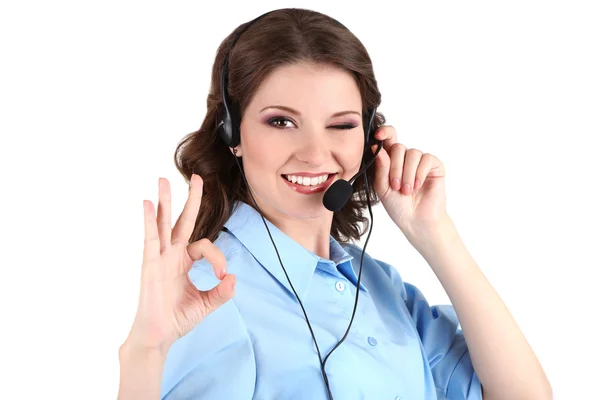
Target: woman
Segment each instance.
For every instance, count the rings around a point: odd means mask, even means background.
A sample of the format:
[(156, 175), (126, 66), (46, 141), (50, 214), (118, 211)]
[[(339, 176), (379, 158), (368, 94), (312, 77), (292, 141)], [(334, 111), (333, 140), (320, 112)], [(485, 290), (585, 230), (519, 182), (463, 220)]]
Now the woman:
[[(128, 338), (120, 348), (121, 376), (119, 399), (438, 399), (550, 399), (551, 390), (542, 368), (513, 319), (466, 250), (445, 207), (444, 166), (435, 156), (398, 144), (396, 132), (376, 110), (381, 98), (367, 51), (352, 33), (330, 17), (308, 10), (286, 9), (273, 11), (237, 28), (220, 46), (214, 66), (206, 116), (201, 128), (179, 144), (175, 158), (178, 169), (190, 182), (190, 193), (183, 211), (171, 232), (170, 183), (159, 178), (159, 199), (156, 217), (152, 203), (144, 200), (145, 242), (139, 308)], [(381, 201), (392, 220), (432, 267), (455, 307), (430, 307), (419, 290), (402, 280), (395, 268), (366, 254), (352, 242), (359, 240), (368, 221), (362, 214), (370, 202)], [(344, 180), (352, 180), (353, 197), (334, 212), (323, 206), (326, 190)]]

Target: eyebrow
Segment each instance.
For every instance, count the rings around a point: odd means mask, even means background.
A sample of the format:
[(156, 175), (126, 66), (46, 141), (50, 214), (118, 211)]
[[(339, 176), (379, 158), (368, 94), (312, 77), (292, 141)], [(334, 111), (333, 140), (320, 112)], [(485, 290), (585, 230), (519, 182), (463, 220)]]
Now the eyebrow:
[[(261, 112), (261, 113), (266, 110), (272, 108), (283, 110), (301, 117), (301, 113), (293, 108), (281, 105), (271, 105), (273, 106), (268, 106), (259, 111)], [(349, 110), (343, 110), (345, 111), (340, 111), (335, 113), (330, 116), (332, 117), (336, 117), (348, 114), (355, 114), (362, 117), (362, 114), (357, 111)]]

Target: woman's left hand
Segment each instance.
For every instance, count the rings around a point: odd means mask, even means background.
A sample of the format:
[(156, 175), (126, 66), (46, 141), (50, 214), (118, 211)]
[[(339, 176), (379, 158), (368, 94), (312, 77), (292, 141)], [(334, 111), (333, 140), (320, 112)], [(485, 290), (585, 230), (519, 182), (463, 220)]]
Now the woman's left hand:
[(388, 214), (412, 244), (428, 242), (438, 231), (441, 226), (448, 223), (450, 219), (446, 211), (445, 182), (445, 170), (441, 161), (432, 154), (422, 152), (416, 149), (408, 149), (403, 144), (398, 143), (396, 131), (392, 126), (381, 126), (374, 135), (377, 140), (383, 140), (383, 146), (375, 161), (376, 169), (374, 186), (379, 198)]

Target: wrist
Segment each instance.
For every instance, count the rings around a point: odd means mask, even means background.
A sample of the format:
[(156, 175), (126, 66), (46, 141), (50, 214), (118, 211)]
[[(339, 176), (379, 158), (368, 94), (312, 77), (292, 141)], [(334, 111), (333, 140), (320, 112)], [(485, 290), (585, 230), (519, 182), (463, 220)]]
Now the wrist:
[(455, 246), (459, 244), (461, 240), (457, 230), (451, 218), (447, 216), (433, 224), (412, 230), (409, 240), (415, 249), (426, 259), (452, 250)]
[(162, 377), (167, 351), (156, 347), (141, 346), (132, 342), (125, 341), (119, 349), (120, 377), (118, 400), (156, 399), (160, 399), (160, 392)]
[(121, 363), (133, 363), (142, 362), (146, 363), (151, 362), (164, 362), (170, 346), (166, 345), (161, 345), (153, 346), (137, 343), (128, 339), (119, 347), (119, 359)]
[(151, 354), (154, 355), (166, 354), (171, 346), (177, 339), (176, 337), (171, 337), (164, 332), (155, 333), (152, 329), (146, 329), (143, 327), (139, 327), (134, 324), (129, 333), (121, 348), (125, 354), (130, 353), (137, 355)]

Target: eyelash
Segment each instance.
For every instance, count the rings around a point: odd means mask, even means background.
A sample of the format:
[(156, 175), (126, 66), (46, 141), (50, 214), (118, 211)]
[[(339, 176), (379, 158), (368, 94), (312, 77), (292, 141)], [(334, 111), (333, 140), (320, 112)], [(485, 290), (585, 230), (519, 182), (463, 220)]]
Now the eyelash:
[[(293, 123), (293, 121), (288, 118), (279, 116), (278, 117), (274, 117), (269, 119), (267, 122), (269, 125), (274, 127), (278, 129), (289, 129), (291, 128), (286, 128), (280, 127), (273, 125), (274, 122), (279, 121), (288, 121)], [(335, 129), (344, 130), (353, 129), (357, 127), (356, 125), (350, 124), (339, 124), (341, 125), (336, 125), (329, 127)]]

